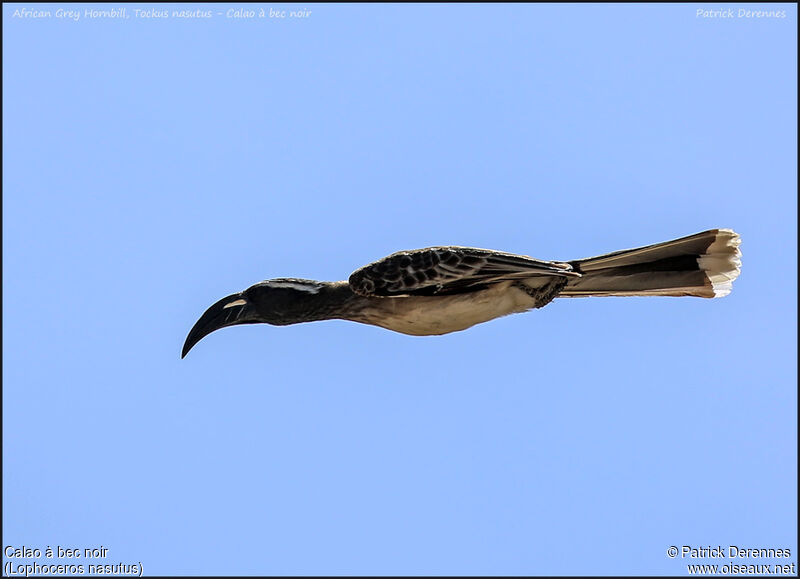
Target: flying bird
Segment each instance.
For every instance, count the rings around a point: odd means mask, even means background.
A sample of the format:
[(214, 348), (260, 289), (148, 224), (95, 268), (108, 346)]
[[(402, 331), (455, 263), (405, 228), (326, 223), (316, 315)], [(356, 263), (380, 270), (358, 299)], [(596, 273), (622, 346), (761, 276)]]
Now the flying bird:
[(740, 272), (740, 236), (731, 229), (714, 229), (671, 241), (572, 261), (543, 261), (523, 255), (469, 247), (445, 246), (398, 252), (356, 270), (347, 281), (328, 282), (293, 278), (280, 278), (263, 281), (218, 301), (201, 316), (189, 333), (182, 350), (182, 358), (202, 338), (216, 330), (233, 325), (263, 323), (277, 326), (331, 319), (341, 319), (374, 325), (409, 335), (440, 335), (462, 330), (498, 317), (543, 307), (558, 297), (614, 296), (689, 296), (712, 298), (726, 296)]

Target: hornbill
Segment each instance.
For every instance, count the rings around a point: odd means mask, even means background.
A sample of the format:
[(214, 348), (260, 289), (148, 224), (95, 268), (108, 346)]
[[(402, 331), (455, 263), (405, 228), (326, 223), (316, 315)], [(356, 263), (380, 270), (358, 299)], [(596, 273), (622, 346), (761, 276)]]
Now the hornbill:
[(612, 296), (689, 296), (712, 298), (726, 296), (740, 271), (740, 236), (731, 229), (714, 229), (671, 241), (572, 261), (543, 261), (523, 255), (469, 247), (445, 246), (398, 252), (356, 270), (347, 281), (328, 282), (291, 278), (280, 278), (263, 281), (218, 301), (205, 312), (190, 331), (183, 347), (182, 358), (202, 338), (215, 330), (233, 325), (259, 323), (282, 325), (330, 319), (343, 319), (378, 326), (409, 335), (439, 335), (462, 330), (501, 316), (543, 307), (558, 297)]

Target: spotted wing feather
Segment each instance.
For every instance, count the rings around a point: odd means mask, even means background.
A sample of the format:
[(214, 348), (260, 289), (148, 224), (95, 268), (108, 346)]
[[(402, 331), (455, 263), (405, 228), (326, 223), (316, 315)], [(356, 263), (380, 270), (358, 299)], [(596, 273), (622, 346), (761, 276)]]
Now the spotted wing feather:
[(350, 276), (349, 283), (353, 291), (363, 296), (385, 297), (403, 295), (443, 295), (473, 291), (497, 282), (539, 276), (578, 276), (569, 264), (558, 262), (543, 261), (520, 255), (475, 248), (448, 246), (398, 252), (361, 268)]

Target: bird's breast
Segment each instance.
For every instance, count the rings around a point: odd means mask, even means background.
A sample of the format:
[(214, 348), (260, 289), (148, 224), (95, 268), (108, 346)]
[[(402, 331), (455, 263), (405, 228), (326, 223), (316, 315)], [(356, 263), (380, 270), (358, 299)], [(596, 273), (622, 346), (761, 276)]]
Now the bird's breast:
[(378, 326), (409, 335), (439, 335), (463, 330), (480, 323), (513, 313), (527, 310), (534, 306), (534, 300), (524, 292), (512, 287), (510, 282), (504, 282), (486, 289), (470, 293), (444, 296), (404, 296), (381, 298), (369, 298), (370, 303), (352, 320)]

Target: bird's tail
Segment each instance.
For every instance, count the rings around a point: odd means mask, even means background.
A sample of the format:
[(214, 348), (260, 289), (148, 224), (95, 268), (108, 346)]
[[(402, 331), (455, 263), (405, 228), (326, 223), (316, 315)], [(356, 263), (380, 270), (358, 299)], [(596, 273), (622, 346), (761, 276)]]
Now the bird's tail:
[(708, 298), (721, 297), (730, 294), (732, 283), (740, 274), (740, 236), (731, 229), (714, 229), (678, 239), (635, 249), (626, 250), (569, 262), (582, 277), (571, 277), (559, 296), (567, 297), (598, 296), (692, 296)]

